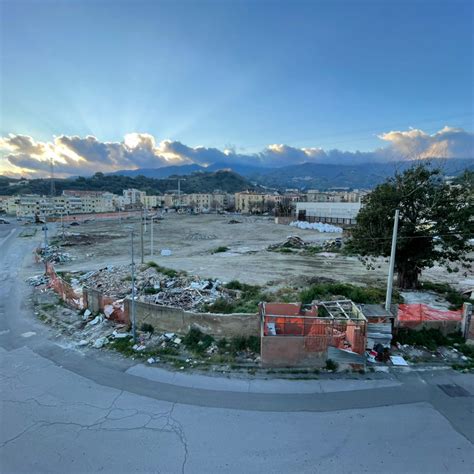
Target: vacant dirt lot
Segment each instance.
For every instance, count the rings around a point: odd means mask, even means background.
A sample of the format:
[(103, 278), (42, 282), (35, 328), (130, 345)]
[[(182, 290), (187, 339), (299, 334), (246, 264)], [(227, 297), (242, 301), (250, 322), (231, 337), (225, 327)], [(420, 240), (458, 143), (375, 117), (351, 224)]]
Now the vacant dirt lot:
[[(184, 270), (204, 278), (218, 278), (224, 281), (236, 279), (250, 284), (264, 284), (270, 281), (287, 284), (297, 283), (308, 277), (323, 277), (358, 284), (385, 284), (388, 264), (383, 258), (376, 261), (374, 270), (368, 270), (357, 258), (333, 254), (301, 255), (294, 253), (287, 254), (267, 251), (269, 245), (281, 242), (291, 235), (297, 235), (306, 241), (316, 245), (341, 235), (324, 233), (275, 224), (272, 218), (219, 215), (182, 215), (170, 214), (154, 224), (154, 258), (150, 254), (150, 224), (144, 234), (144, 262), (154, 260), (158, 264), (178, 270)], [(135, 230), (134, 244), (136, 263), (141, 261), (139, 223), (138, 219), (101, 221), (97, 219), (78, 226), (68, 226), (66, 232), (87, 234), (77, 239), (78, 244), (65, 248), (75, 259), (71, 262), (58, 266), (58, 269), (87, 271), (110, 265), (130, 263), (130, 228)], [(437, 267), (424, 273), (425, 278), (435, 281), (449, 281), (455, 284), (466, 278), (460, 274), (448, 274)], [(171, 249), (172, 255), (160, 256), (160, 249)], [(226, 252), (213, 253), (218, 247), (228, 247)], [(62, 233), (58, 223), (57, 234)], [(240, 223), (230, 224), (231, 219)]]

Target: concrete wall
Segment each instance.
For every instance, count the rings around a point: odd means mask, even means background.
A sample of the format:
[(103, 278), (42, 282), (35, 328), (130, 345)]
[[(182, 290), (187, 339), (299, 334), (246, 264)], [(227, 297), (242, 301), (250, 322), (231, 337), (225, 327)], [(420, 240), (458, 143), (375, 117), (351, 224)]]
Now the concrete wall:
[(325, 350), (310, 352), (306, 346), (306, 338), (299, 336), (267, 336), (261, 338), (261, 363), (263, 367), (324, 367), (327, 359), (327, 349)]
[[(156, 331), (169, 332), (175, 332), (183, 334), (187, 333), (191, 327), (198, 327), (203, 333), (212, 335), (216, 337), (248, 336), (252, 335), (259, 336), (260, 332), (259, 318), (257, 314), (227, 314), (197, 313), (186, 311), (176, 308), (158, 305), (152, 303), (136, 302), (136, 315), (138, 328), (142, 323), (148, 323), (152, 325)], [(131, 316), (131, 300), (125, 300), (125, 312)]]

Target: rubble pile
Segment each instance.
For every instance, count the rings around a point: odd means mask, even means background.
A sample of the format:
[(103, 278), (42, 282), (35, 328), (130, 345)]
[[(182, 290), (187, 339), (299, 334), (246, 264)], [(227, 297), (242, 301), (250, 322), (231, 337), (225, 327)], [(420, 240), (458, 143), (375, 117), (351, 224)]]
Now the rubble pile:
[(64, 252), (60, 251), (58, 247), (53, 245), (48, 246), (48, 247), (37, 250), (37, 254), (39, 255), (41, 262), (62, 263), (68, 262), (74, 259), (68, 252)]
[(66, 247), (78, 246), (79, 245), (83, 246), (87, 246), (95, 244), (95, 243), (108, 241), (112, 238), (116, 238), (118, 237), (110, 234), (104, 235), (99, 234), (95, 235), (91, 234), (83, 234), (66, 232), (61, 242), (61, 246)]
[[(203, 305), (212, 303), (219, 298), (227, 297), (229, 292), (219, 280), (203, 280), (196, 277), (185, 275), (168, 276), (162, 273), (154, 267), (149, 267), (142, 265), (136, 267), (135, 277), (136, 293), (140, 300), (168, 306), (173, 306), (187, 310), (192, 309), (200, 309)], [(109, 266), (94, 272), (89, 272), (78, 279), (86, 286), (98, 290), (108, 296), (120, 298), (124, 298), (131, 295), (131, 265), (123, 266)]]
[(203, 280), (195, 279), (190, 281), (189, 278), (171, 278), (162, 282), (159, 292), (155, 295), (143, 296), (144, 301), (150, 301), (161, 305), (178, 307), (187, 310), (194, 309), (198, 309), (205, 304), (210, 304), (214, 302), (219, 298), (225, 297), (226, 293), (220, 281), (216, 280)]
[(185, 235), (185, 239), (195, 241), (204, 240), (213, 240), (217, 238), (217, 236), (213, 234), (204, 234), (197, 232), (190, 232)]
[(290, 236), (283, 242), (279, 243), (270, 245), (267, 250), (276, 250), (284, 248), (299, 249), (305, 248), (307, 244), (298, 236)]
[(319, 232), (326, 233), (342, 233), (343, 229), (340, 227), (325, 223), (317, 222), (312, 223), (304, 221), (293, 221), (288, 225), (302, 229), (315, 230)]
[(49, 284), (49, 277), (43, 274), (41, 274), (29, 278), (26, 280), (29, 285), (36, 287)]

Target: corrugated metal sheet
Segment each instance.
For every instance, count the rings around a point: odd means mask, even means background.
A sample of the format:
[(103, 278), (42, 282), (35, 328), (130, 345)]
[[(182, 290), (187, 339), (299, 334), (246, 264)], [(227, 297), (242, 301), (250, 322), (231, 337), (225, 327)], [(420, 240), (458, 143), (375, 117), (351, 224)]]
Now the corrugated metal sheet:
[(361, 355), (347, 350), (335, 348), (336, 347), (328, 346), (328, 358), (333, 360), (341, 364), (360, 364), (365, 365), (366, 359), (365, 355)]
[(372, 348), (379, 343), (385, 347), (389, 347), (392, 339), (392, 326), (390, 322), (386, 323), (369, 323), (367, 327), (367, 347)]

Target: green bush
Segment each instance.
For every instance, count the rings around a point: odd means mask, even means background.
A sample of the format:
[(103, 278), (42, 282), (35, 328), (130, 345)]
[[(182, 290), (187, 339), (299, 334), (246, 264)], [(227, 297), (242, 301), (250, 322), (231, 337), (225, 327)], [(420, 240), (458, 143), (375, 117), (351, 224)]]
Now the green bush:
[(148, 268), (153, 268), (158, 272), (163, 274), (168, 277), (172, 278), (176, 277), (180, 275), (180, 272), (176, 271), (176, 270), (165, 267), (158, 265), (156, 262), (150, 261), (147, 264)]
[(339, 364), (331, 359), (327, 359), (326, 362), (326, 369), (332, 371), (337, 371), (339, 366)]
[[(451, 346), (456, 343), (459, 345), (458, 350), (464, 353), (463, 350), (466, 345), (463, 338), (460, 333), (453, 333), (446, 336), (442, 334), (440, 330), (432, 328), (428, 329), (424, 328), (418, 331), (406, 328), (401, 328), (397, 333), (393, 340), (394, 343), (406, 344), (425, 347), (430, 350), (434, 351), (440, 346)], [(467, 351), (469, 352), (470, 347)]]
[(249, 337), (241, 336), (236, 336), (231, 339), (230, 344), (230, 348), (233, 353), (249, 350), (255, 353), (260, 353), (260, 338), (257, 336), (247, 336)]
[(160, 290), (153, 287), (147, 287), (143, 289), (143, 292), (146, 294), (155, 294), (159, 292)]
[[(330, 298), (334, 296), (342, 296), (360, 304), (371, 304), (384, 302), (385, 296), (385, 289), (373, 287), (361, 287), (345, 283), (320, 283), (312, 285), (306, 289), (301, 291), (299, 296), (302, 303), (307, 304), (311, 303), (314, 300), (318, 300)], [(399, 303), (403, 301), (398, 291), (393, 291), (392, 300), (395, 303)]]
[(445, 299), (451, 304), (450, 309), (455, 310), (459, 309), (463, 306), (464, 302), (470, 301), (469, 298), (465, 297), (448, 284), (446, 283), (436, 283), (427, 281), (421, 283), (421, 287), (423, 290), (432, 291), (444, 296)]
[(214, 338), (211, 336), (203, 333), (197, 328), (192, 327), (183, 339), (183, 342), (187, 349), (197, 353), (201, 353), (208, 349), (214, 341)]
[(227, 252), (230, 248), (226, 246), (220, 246), (211, 251), (212, 254), (219, 253)]
[(151, 333), (149, 334), (153, 334), (154, 332), (154, 328), (151, 324), (147, 323), (143, 323), (140, 328), (141, 331)]

